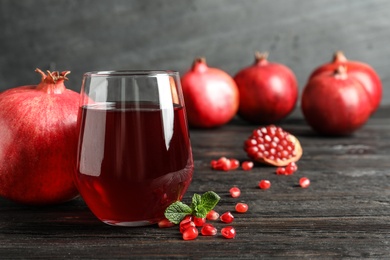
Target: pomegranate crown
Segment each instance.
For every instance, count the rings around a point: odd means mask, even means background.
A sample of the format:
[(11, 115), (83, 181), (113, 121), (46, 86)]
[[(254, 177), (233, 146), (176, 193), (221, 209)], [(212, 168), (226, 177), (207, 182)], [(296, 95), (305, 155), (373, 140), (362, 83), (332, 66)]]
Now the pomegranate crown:
[(64, 80), (68, 80), (67, 75), (71, 72), (69, 71), (64, 71), (60, 73), (58, 71), (50, 72), (48, 69), (46, 74), (41, 70), (37, 68), (35, 71), (41, 75), (42, 79), (40, 83), (38, 84), (37, 89), (38, 90), (46, 92), (48, 94), (60, 94), (64, 92), (65, 90)]
[(269, 53), (267, 52), (262, 52), (256, 51), (255, 54), (255, 63), (253, 64), (264, 65), (268, 64), (268, 59)]
[(36, 68), (35, 71), (40, 74), (41, 74), (42, 78), (42, 81), (51, 81), (47, 83), (57, 83), (57, 81), (62, 80), (68, 80), (67, 75), (70, 74), (70, 71), (64, 71), (60, 73), (57, 71), (50, 72), (49, 70), (45, 71), (48, 73), (46, 74), (41, 70), (38, 68)]
[(262, 52), (256, 51), (255, 53), (255, 57), (257, 60), (268, 59), (269, 53), (267, 52)]
[(208, 69), (207, 63), (206, 62), (206, 58), (204, 57), (197, 57), (193, 62), (191, 70), (193, 71), (204, 72)]
[(346, 62), (348, 61), (346, 57), (343, 52), (339, 50), (340, 51), (337, 51), (334, 53), (332, 62)]

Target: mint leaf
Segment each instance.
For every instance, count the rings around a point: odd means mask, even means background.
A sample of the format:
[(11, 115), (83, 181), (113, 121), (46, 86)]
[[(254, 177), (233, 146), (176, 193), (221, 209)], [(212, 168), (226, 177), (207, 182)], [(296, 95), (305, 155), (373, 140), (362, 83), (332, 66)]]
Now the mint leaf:
[(197, 194), (193, 194), (191, 206), (189, 206), (179, 201), (177, 201), (168, 206), (164, 214), (167, 219), (171, 222), (175, 224), (179, 224), (183, 219), (186, 215), (194, 215), (200, 218), (205, 218), (208, 212), (214, 208), (221, 198), (213, 191), (208, 191), (201, 195)]
[(192, 198), (192, 200), (191, 207), (194, 212), (196, 212), (198, 209), (197, 208), (199, 204), (200, 206), (201, 202), (201, 197), (200, 195), (195, 193)]
[(179, 201), (177, 201), (168, 206), (164, 214), (167, 219), (171, 222), (175, 224), (179, 224), (182, 219), (186, 216), (190, 214), (192, 214), (193, 210), (187, 205)]
[(200, 206), (200, 207), (198, 206), (193, 213), (193, 215), (194, 215), (199, 218), (204, 218), (208, 215), (206, 214), (210, 211), (207, 211), (204, 207)]
[(205, 192), (201, 197), (201, 200), (203, 208), (208, 212), (206, 214), (216, 206), (220, 199), (220, 196), (214, 192), (212, 191), (207, 191), (209, 192)]
[(193, 211), (193, 214), (197, 217), (202, 218), (206, 217), (207, 213), (215, 207), (218, 202), (219, 202), (220, 198), (215, 192), (209, 191), (208, 191), (201, 196), (197, 194), (194, 194), (192, 201), (191, 207)]

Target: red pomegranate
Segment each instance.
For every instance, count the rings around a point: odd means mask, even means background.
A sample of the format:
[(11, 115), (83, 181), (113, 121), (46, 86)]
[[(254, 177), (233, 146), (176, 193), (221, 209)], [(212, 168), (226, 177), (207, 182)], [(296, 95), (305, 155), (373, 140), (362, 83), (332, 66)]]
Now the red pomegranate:
[(357, 79), (346, 72), (346, 67), (340, 66), (333, 72), (324, 72), (310, 79), (304, 89), (302, 97), (301, 108), (305, 118), (309, 125), (316, 131), (321, 134), (328, 135), (346, 135), (350, 134), (363, 125), (368, 119), (372, 110), (370, 96), (361, 82)]
[(41, 205), (58, 203), (67, 201), (75, 197), (78, 193), (72, 179), (72, 172), (75, 166), (77, 139), (76, 125), (79, 103), (79, 94), (65, 88), (64, 84), (68, 71), (60, 73), (56, 72), (50, 72), (46, 75), (40, 69), (36, 70), (43, 76), (40, 84), (36, 86), (25, 86), (9, 89), (0, 94), (0, 196), (20, 203)]
[(371, 66), (365, 63), (357, 61), (349, 61), (341, 51), (337, 51), (334, 55), (333, 60), (320, 66), (313, 71), (310, 77), (310, 79), (320, 74), (334, 71), (341, 65), (346, 67), (348, 76), (356, 79), (360, 81), (368, 93), (369, 95), (371, 106), (371, 113), (375, 112), (379, 106), (381, 101), (382, 95), (382, 84), (379, 76)]
[(298, 86), (296, 78), (294, 74), (289, 68), (282, 64), (267, 61), (268, 54), (256, 52), (254, 64), (239, 71), (234, 79), (239, 89), (240, 97), (239, 115), (244, 119), (250, 122), (260, 124), (265, 124), (274, 123), (286, 117), (295, 107), (298, 96)]
[(190, 126), (202, 128), (209, 128), (221, 126), (227, 123), (236, 115), (239, 104), (239, 93), (236, 85), (232, 77), (220, 69), (208, 67), (205, 58), (199, 58), (194, 61), (191, 69), (182, 76), (181, 81), (188, 119)]

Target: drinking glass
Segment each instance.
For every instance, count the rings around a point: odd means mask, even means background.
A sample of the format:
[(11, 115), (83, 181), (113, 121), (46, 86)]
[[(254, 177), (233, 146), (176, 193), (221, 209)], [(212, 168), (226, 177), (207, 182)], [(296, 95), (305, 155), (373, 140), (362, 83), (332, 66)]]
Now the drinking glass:
[(74, 175), (75, 182), (82, 197), (92, 212), (103, 222), (111, 225), (126, 226), (141, 226), (155, 223), (164, 218), (164, 211), (171, 203), (182, 199), (192, 179), (193, 169), (193, 161), (183, 96), (178, 72), (170, 71), (98, 71), (84, 73), (80, 99), (81, 99), (78, 120), (79, 138), (77, 156), (77, 169)]

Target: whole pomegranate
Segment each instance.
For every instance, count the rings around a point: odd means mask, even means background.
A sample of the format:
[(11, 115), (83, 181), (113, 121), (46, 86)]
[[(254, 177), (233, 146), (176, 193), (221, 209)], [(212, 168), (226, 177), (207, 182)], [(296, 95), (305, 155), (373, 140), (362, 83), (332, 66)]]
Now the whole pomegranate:
[(234, 79), (239, 89), (240, 96), (239, 115), (244, 119), (250, 122), (260, 124), (265, 124), (274, 123), (286, 117), (295, 107), (298, 96), (298, 86), (296, 78), (294, 74), (289, 68), (282, 64), (267, 61), (268, 54), (256, 52), (254, 64), (239, 71)]
[(208, 67), (205, 58), (199, 58), (194, 61), (191, 69), (182, 76), (181, 81), (189, 125), (194, 127), (205, 128), (209, 128), (221, 126), (227, 123), (236, 115), (239, 104), (239, 93), (236, 85), (232, 77), (220, 69)]
[(42, 80), (38, 86), (23, 86), (10, 89), (0, 93), (0, 196), (4, 197), (19, 203), (37, 205), (53, 204), (67, 201), (75, 197), (78, 193), (72, 179), (72, 172), (75, 166), (77, 139), (76, 125), (79, 101), (79, 94), (65, 88), (64, 83), (69, 72), (48, 72), (46, 76), (40, 69), (35, 70), (42, 75)]
[(331, 135), (348, 135), (363, 125), (368, 119), (372, 110), (370, 96), (361, 82), (354, 77), (347, 74), (345, 66), (339, 66), (334, 72), (324, 72), (310, 79), (304, 88), (302, 97), (301, 106), (302, 111), (306, 120), (311, 127), (320, 134)]
[(347, 67), (347, 73), (349, 77), (352, 77), (360, 81), (368, 93), (371, 105), (371, 113), (375, 112), (379, 106), (381, 101), (382, 95), (382, 84), (380, 78), (373, 68), (369, 65), (365, 63), (357, 61), (349, 61), (341, 51), (337, 51), (334, 55), (333, 60), (320, 66), (313, 71), (310, 77), (311, 78), (323, 73), (335, 71), (340, 65)]

